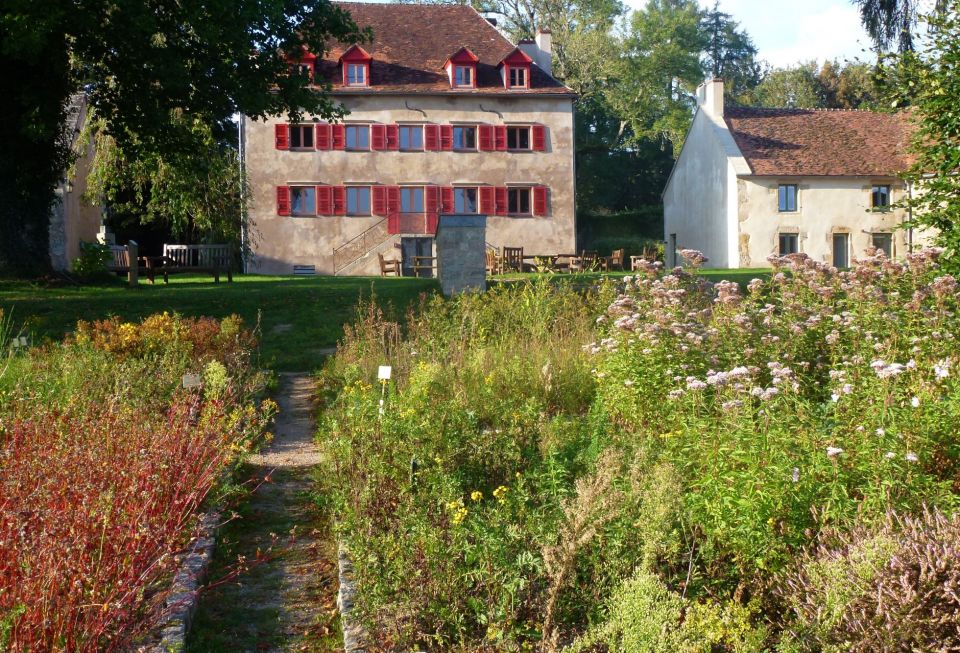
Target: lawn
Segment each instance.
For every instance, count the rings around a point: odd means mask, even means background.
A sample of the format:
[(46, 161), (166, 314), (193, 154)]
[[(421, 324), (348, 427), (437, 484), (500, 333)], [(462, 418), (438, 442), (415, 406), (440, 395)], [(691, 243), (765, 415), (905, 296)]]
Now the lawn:
[[(771, 274), (771, 268), (742, 268), (738, 269), (699, 269), (697, 274), (714, 282), (723, 280), (732, 281), (744, 286), (755, 278), (767, 279)], [(628, 271), (611, 271), (609, 272), (590, 272), (573, 275), (553, 273), (544, 274), (540, 273), (513, 273), (495, 276), (492, 280), (507, 280), (534, 279), (544, 276), (551, 276), (560, 279), (569, 279), (573, 281), (592, 281), (604, 278), (621, 278), (632, 273)]]
[(352, 320), (358, 300), (374, 292), (383, 305), (391, 304), (402, 310), (422, 293), (435, 291), (438, 287), (434, 280), (426, 279), (363, 277), (274, 277), (240, 274), (233, 283), (214, 284), (209, 276), (180, 276), (171, 278), (170, 284), (142, 282), (138, 289), (130, 289), (121, 283), (98, 286), (46, 286), (24, 281), (0, 280), (0, 309), (11, 312), (15, 325), (25, 325), (33, 339), (58, 338), (73, 330), (77, 320), (95, 320), (113, 316), (132, 321), (163, 311), (177, 312), (185, 316), (223, 317), (236, 312), (252, 327), (259, 321), (262, 332), (261, 356), (263, 366), (286, 371), (309, 371), (319, 366), (327, 349), (336, 345), (344, 323)]

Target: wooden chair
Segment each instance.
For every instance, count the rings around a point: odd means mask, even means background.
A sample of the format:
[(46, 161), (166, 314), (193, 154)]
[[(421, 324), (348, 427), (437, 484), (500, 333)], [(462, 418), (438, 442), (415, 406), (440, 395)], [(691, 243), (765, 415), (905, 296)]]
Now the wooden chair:
[(505, 273), (511, 271), (524, 272), (523, 261), (523, 248), (507, 247), (503, 247), (502, 251), (501, 268), (501, 273)]
[(496, 248), (486, 248), (486, 271), (487, 275), (497, 274), (499, 271), (499, 254)]
[(378, 253), (378, 258), (380, 269), (380, 276), (383, 277), (389, 276), (391, 273), (397, 277), (401, 276), (401, 261), (397, 259), (385, 259), (382, 253)]
[(624, 271), (625, 255), (625, 249), (617, 249), (612, 252), (611, 256), (602, 258), (602, 268), (607, 271), (615, 270)]
[(596, 251), (583, 250), (580, 257), (574, 257), (570, 259), (570, 273), (592, 271), (597, 268), (599, 261), (599, 257)]

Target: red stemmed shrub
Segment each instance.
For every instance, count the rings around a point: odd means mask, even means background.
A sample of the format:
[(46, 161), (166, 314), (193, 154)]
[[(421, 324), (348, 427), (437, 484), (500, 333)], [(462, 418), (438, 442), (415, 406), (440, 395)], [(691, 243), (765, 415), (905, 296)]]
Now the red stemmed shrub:
[[(256, 408), (253, 397), (266, 379), (249, 364), (255, 340), (236, 317), (223, 320), (190, 319), (162, 313), (136, 325), (115, 320), (79, 325), (75, 336), (60, 344), (51, 344), (11, 358), (0, 376), (0, 651), (120, 651), (153, 625), (166, 596), (177, 560), (195, 531), (198, 513), (207, 496), (226, 479), (224, 474), (263, 432), (274, 407), (269, 401)], [(189, 392), (179, 388), (183, 373), (200, 372), (203, 385)]]
[(222, 406), (212, 403), (205, 405), (195, 427), (189, 418), (200, 410), (197, 398), (180, 397), (166, 415), (147, 418), (118, 411), (103, 412), (94, 408), (80, 415), (50, 413), (1, 425), (0, 475), (0, 613), (10, 619), (7, 646), (14, 650), (61, 650), (77, 651), (113, 649), (144, 620), (154, 583), (166, 575), (186, 533), (190, 532), (196, 510), (217, 480), (230, 455), (231, 432), (224, 428), (226, 421)]

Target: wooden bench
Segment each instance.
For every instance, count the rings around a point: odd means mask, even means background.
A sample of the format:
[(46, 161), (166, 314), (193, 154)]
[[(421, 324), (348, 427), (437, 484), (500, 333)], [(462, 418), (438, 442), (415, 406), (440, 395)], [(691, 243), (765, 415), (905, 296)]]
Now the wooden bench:
[(221, 272), (226, 272), (228, 282), (232, 282), (232, 253), (230, 245), (211, 244), (207, 245), (174, 245), (164, 244), (163, 248), (162, 263), (166, 273), (183, 272), (205, 272), (213, 275), (215, 282), (219, 284)]

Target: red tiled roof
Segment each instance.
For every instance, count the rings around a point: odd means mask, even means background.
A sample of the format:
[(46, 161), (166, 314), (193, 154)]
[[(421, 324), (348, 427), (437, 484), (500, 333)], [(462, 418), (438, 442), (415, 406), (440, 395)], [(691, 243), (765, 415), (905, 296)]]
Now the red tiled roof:
[(907, 151), (911, 130), (907, 117), (903, 113), (891, 114), (852, 110), (768, 109), (728, 107), (724, 113), (724, 118), (734, 139), (754, 174), (762, 176), (893, 176), (909, 167), (910, 161)]
[[(347, 94), (381, 92), (437, 93), (486, 95), (491, 93), (516, 95), (537, 94), (573, 94), (571, 90), (534, 65), (531, 66), (531, 88), (521, 90), (505, 89), (497, 67), (501, 60), (512, 52), (515, 46), (469, 5), (393, 4), (338, 2), (338, 6), (348, 11), (360, 27), (370, 27), (373, 32), (373, 41), (361, 45), (373, 58), (370, 69), (370, 88), (344, 88), (337, 61), (351, 44), (331, 43), (328, 51), (316, 64), (317, 74), (331, 80), (335, 92)], [(447, 59), (465, 46), (480, 59), (477, 65), (477, 89), (452, 88), (443, 66)]]

